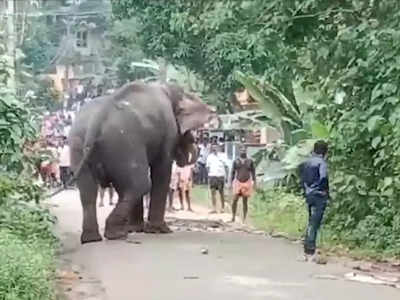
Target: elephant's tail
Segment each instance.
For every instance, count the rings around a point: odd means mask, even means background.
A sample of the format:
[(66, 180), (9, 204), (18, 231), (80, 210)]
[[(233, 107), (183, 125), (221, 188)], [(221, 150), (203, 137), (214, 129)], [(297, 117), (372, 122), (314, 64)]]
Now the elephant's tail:
[[(89, 120), (88, 128), (87, 128), (84, 140), (86, 141), (83, 147), (83, 156), (71, 179), (68, 181), (67, 185), (73, 184), (79, 177), (81, 172), (89, 157), (93, 151), (96, 141), (97, 136), (99, 132), (101, 121), (105, 119), (107, 114), (109, 105), (107, 105), (101, 109), (98, 117), (94, 117)], [(50, 199), (64, 190), (62, 186), (61, 188), (49, 195)]]
[[(93, 145), (90, 147), (85, 147), (86, 151), (84, 151), (84, 155), (79, 164), (76, 170), (73, 175), (66, 184), (68, 186), (72, 185), (78, 178), (84, 166), (92, 152), (94, 148)], [(64, 187), (62, 187), (60, 188), (49, 195), (46, 197), (51, 198), (58, 194), (64, 190)]]

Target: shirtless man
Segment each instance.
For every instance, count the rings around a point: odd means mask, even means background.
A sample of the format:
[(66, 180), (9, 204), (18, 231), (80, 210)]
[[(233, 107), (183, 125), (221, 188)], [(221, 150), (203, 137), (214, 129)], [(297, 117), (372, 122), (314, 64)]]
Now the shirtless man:
[(191, 212), (193, 212), (193, 211), (191, 207), (191, 193), (193, 182), (193, 170), (194, 166), (192, 165), (186, 165), (188, 166), (178, 168), (178, 183), (178, 193), (181, 206), (181, 209), (184, 209), (183, 197), (184, 198), (186, 199), (187, 206), (187, 210)]
[(240, 150), (240, 158), (236, 159), (233, 164), (232, 171), (232, 176), (231, 176), (233, 191), (232, 218), (232, 222), (236, 221), (235, 220), (237, 210), (237, 206), (239, 198), (242, 197), (243, 201), (243, 222), (245, 222), (247, 216), (248, 208), (248, 199), (251, 195), (256, 183), (255, 168), (254, 163), (252, 159), (247, 158), (246, 148), (242, 147)]
[[(172, 165), (171, 173), (171, 177), (170, 181), (168, 198), (169, 202), (168, 210), (169, 212), (173, 212), (174, 210), (173, 201), (174, 203), (174, 194), (178, 189), (179, 182), (179, 178), (178, 167), (175, 161), (174, 161)], [(181, 205), (181, 210), (183, 210), (182, 206), (182, 202)]]

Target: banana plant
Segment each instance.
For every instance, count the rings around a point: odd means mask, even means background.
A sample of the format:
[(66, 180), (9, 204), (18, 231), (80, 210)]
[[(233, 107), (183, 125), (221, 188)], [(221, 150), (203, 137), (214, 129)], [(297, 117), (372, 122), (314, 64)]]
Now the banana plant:
[[(289, 180), (294, 176), (297, 166), (309, 155), (316, 140), (321, 139), (327, 139), (329, 136), (329, 132), (325, 125), (317, 120), (313, 119), (312, 115), (305, 110), (301, 112), (302, 105), (299, 93), (296, 96), (296, 105), (293, 104), (278, 88), (267, 82), (250, 75), (237, 71), (235, 74), (236, 80), (240, 82), (247, 90), (252, 98), (258, 102), (262, 112), (265, 116), (263, 122), (265, 126), (273, 127), (280, 132), (284, 142), (274, 146), (274, 151), (280, 152), (280, 166), (274, 163), (276, 176), (272, 174), (268, 164), (264, 165), (266, 169), (264, 178), (267, 182), (269, 178), (278, 178)], [(256, 153), (258, 161), (267, 160), (271, 153), (269, 149), (263, 149)], [(260, 125), (260, 114), (257, 118), (253, 118), (253, 124)], [(248, 116), (247, 121), (252, 118)]]

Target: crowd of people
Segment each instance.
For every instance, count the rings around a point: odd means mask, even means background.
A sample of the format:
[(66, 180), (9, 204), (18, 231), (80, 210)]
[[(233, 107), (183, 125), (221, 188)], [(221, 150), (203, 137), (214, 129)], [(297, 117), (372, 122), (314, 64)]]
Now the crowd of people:
[(37, 166), (40, 177), (44, 184), (50, 187), (56, 187), (62, 185), (66, 188), (68, 188), (67, 184), (71, 175), (70, 166), (70, 155), (67, 137), (71, 128), (75, 115), (73, 111), (59, 111), (54, 113), (45, 115), (43, 121), (40, 138), (38, 142), (39, 152), (42, 154)]
[(240, 198), (243, 200), (243, 222), (246, 218), (248, 209), (248, 200), (252, 193), (256, 183), (255, 166), (253, 160), (247, 157), (246, 149), (243, 145), (240, 150), (240, 157), (231, 162), (228, 158), (225, 152), (225, 146), (224, 139), (215, 137), (210, 138), (207, 135), (197, 138), (198, 158), (195, 164), (190, 166), (179, 167), (174, 163), (172, 170), (170, 188), (168, 207), (169, 212), (175, 210), (173, 203), (175, 192), (178, 192), (180, 205), (179, 210), (184, 210), (184, 202), (186, 202), (187, 210), (192, 211), (191, 198), (192, 187), (194, 184), (207, 185), (211, 195), (211, 199), (212, 209), (209, 214), (214, 214), (218, 213), (217, 204), (217, 196), (219, 196), (220, 204), (219, 212), (224, 214), (226, 201), (225, 196), (226, 187), (232, 187), (233, 194), (232, 205), (232, 221), (235, 221), (237, 210), (237, 205)]

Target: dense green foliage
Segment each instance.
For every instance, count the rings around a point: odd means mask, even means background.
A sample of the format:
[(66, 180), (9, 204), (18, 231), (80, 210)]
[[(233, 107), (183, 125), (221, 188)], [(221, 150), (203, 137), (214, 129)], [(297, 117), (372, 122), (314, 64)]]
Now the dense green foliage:
[(129, 19), (131, 20), (114, 21), (108, 31), (108, 37), (110, 41), (110, 48), (108, 51), (110, 56), (110, 60), (108, 63), (109, 73), (114, 74), (117, 80), (118, 85), (126, 84), (126, 82), (135, 80), (144, 76), (148, 76), (150, 74), (144, 70), (141, 72), (132, 68), (131, 65), (132, 62), (140, 61), (145, 58), (144, 54), (138, 44), (138, 35), (136, 31), (137, 23), (135, 19)]
[(15, 300), (23, 299), (29, 300), (40, 299), (47, 300), (54, 299), (54, 277), (56, 240), (53, 234), (52, 227), (54, 220), (47, 209), (44, 209), (40, 201), (43, 197), (43, 191), (37, 183), (32, 179), (35, 166), (33, 157), (27, 157), (25, 150), (28, 144), (37, 139), (40, 120), (40, 115), (34, 101), (31, 101), (32, 94), (25, 97), (17, 95), (16, 90), (9, 87), (10, 80), (19, 80), (21, 76), (10, 77), (10, 56), (0, 51), (0, 191), (0, 299)]
[(63, 30), (62, 26), (50, 26), (47, 24), (46, 17), (38, 17), (36, 18), (27, 18), (25, 22), (27, 28), (24, 33), (25, 37), (22, 41), (20, 48), (22, 56), (17, 65), (18, 85), (21, 95), (31, 94), (31, 97), (26, 97), (26, 101), (36, 107), (50, 111), (54, 111), (61, 107), (60, 95), (55, 91), (49, 78), (46, 79), (42, 74), (46, 74), (50, 72), (51, 63), (53, 63), (57, 53), (58, 46), (60, 42)]
[(26, 20), (28, 29), (25, 33), (26, 37), (21, 44), (21, 50), (24, 55), (21, 63), (31, 70), (35, 75), (43, 72), (49, 67), (49, 63), (53, 60), (57, 52), (57, 45), (59, 45), (61, 38), (62, 29), (51, 27), (47, 23), (45, 17), (40, 17), (36, 18), (30, 18)]
[(296, 98), (293, 86), (299, 84), (312, 95), (306, 114), (328, 126), (330, 135), (330, 166), (332, 201), (326, 221), (338, 239), (355, 246), (362, 246), (399, 255), (400, 244), (399, 231), (399, 146), (400, 91), (398, 87), (399, 74), (398, 59), (400, 53), (399, 28), (400, 1), (394, 0), (378, 1), (364, 0), (342, 1), (309, 0), (301, 1), (228, 0), (220, 1), (155, 1), (119, 0), (113, 2), (113, 13), (118, 18), (136, 17), (140, 22), (141, 45), (147, 55), (164, 57), (169, 61), (182, 63), (197, 73), (224, 99), (229, 99), (233, 91), (240, 86), (234, 75), (237, 69), (246, 75), (254, 76), (261, 82), (266, 82), (280, 91), (297, 110)]
[(12, 123), (0, 130), (3, 142), (0, 146), (3, 171), (0, 171), (0, 284), (0, 299), (53, 299), (54, 295), (53, 276), (55, 257), (54, 249), (56, 240), (52, 232), (53, 219), (50, 214), (39, 202), (43, 196), (42, 189), (29, 178), (34, 167), (24, 156), (22, 150), (25, 141), (33, 137), (34, 129), (31, 123), (34, 116), (24, 106), (15, 96), (12, 101), (7, 102), (0, 114), (0, 124)]
[(2, 171), (8, 171), (21, 172), (23, 168), (24, 155), (23, 152), (23, 147), (26, 141), (33, 140), (37, 137), (35, 135), (38, 129), (36, 119), (39, 116), (35, 114), (33, 109), (26, 104), (28, 104), (26, 99), (18, 99), (15, 94), (15, 91), (7, 87), (7, 82), (9, 79), (9, 74), (7, 71), (7, 61), (8, 57), (5, 54), (0, 57), (0, 163)]

